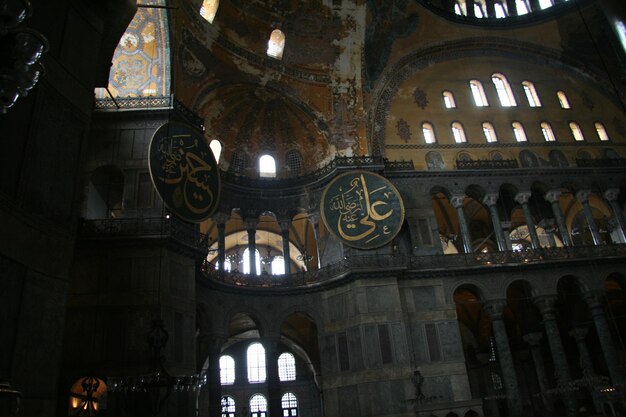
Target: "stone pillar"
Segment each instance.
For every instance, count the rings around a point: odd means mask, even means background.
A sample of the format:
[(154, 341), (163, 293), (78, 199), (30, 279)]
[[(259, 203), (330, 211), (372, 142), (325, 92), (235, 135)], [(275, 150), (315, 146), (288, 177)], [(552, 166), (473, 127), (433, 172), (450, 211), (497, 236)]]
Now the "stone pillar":
[(531, 192), (519, 192), (515, 197), (515, 201), (521, 205), (524, 215), (526, 223), (531, 240), (531, 244), (533, 249), (537, 249), (541, 248), (539, 239), (537, 234), (535, 225), (533, 217), (528, 204), (529, 199), (531, 196)]
[(544, 197), (546, 201), (548, 201), (551, 203), (552, 209), (555, 219), (562, 241), (565, 246), (574, 246), (572, 241), (568, 230), (565, 223), (565, 219), (560, 205), (560, 200), (561, 190), (551, 190), (546, 193)]
[(621, 243), (626, 243), (626, 223), (623, 214), (622, 209), (617, 198), (619, 194), (619, 189), (607, 189), (604, 194), (604, 198), (609, 202), (613, 212), (614, 217), (618, 226), (618, 230), (617, 230)]
[(218, 237), (217, 241), (218, 245), (218, 256), (219, 270), (224, 272), (225, 264), (225, 226), (228, 216), (223, 213), (218, 213), (213, 217), (213, 221), (216, 223), (218, 231)]
[(582, 295), (590, 309), (593, 318), (597, 333), (610, 376), (614, 385), (618, 388), (618, 390), (623, 392), (624, 388), (624, 377), (619, 356), (614, 344), (601, 300), (601, 296), (597, 293), (592, 292), (588, 292)]
[(268, 413), (269, 417), (282, 417), (282, 406), (281, 401), (282, 397), (278, 369), (278, 364), (279, 348), (278, 339), (272, 339), (263, 340), (263, 345), (266, 350), (266, 363), (267, 375), (268, 397)]
[(475, 17), (474, 8), (475, 1), (473, 0), (466, 0), (466, 6), (467, 16), (471, 17)]
[(496, 17), (495, 13), (494, 0), (485, 0), (486, 7), (487, 11), (487, 16), (491, 18), (495, 18)]
[(554, 407), (550, 397), (546, 394), (549, 389), (549, 385), (543, 357), (541, 350), (540, 342), (543, 337), (542, 333), (530, 333), (523, 336), (523, 339), (529, 344), (537, 376), (540, 392), (545, 409), (549, 415), (554, 415)]
[(540, 296), (535, 299), (535, 303), (539, 309), (542, 317), (544, 326), (553, 360), (556, 375), (559, 387), (566, 390), (561, 395), (569, 416), (576, 416), (578, 411), (577, 401), (575, 397), (574, 391), (567, 391), (571, 383), (571, 377), (569, 368), (563, 347), (555, 313), (554, 304), (556, 300), (556, 295)]
[(488, 313), (491, 318), (494, 338), (496, 346), (498, 359), (501, 369), (505, 388), (509, 414), (510, 417), (522, 417), (523, 414), (519, 388), (515, 369), (503, 318), (503, 309), (506, 304), (505, 300), (486, 301), (483, 305), (484, 310)]
[[(595, 374), (591, 358), (585, 341), (588, 331), (586, 328), (575, 328), (568, 332), (576, 341), (579, 353), (581, 369), (584, 377), (592, 378)], [(590, 385), (588, 388), (591, 394), (596, 412), (602, 413), (602, 405), (596, 387)]]
[(465, 216), (463, 207), (464, 207), (463, 203), (465, 196), (463, 195), (455, 195), (450, 200), (452, 206), (456, 208), (462, 240), (463, 245), (464, 253), (472, 253), (471, 237)]
[(286, 219), (281, 221), (280, 219), (279, 224), (281, 228), (281, 232), (283, 252), (285, 274), (291, 274), (291, 263), (290, 252), (289, 237), (289, 233), (291, 222), (291, 220)]
[(581, 203), (583, 207), (583, 211), (593, 238), (594, 245), (601, 245), (602, 243), (600, 236), (599, 230), (593, 218), (592, 212), (588, 200), (591, 193), (589, 190), (581, 190), (576, 193), (576, 199)]
[(255, 219), (247, 219), (246, 224), (248, 236), (248, 250), (250, 269), (249, 273), (252, 275), (257, 275), (255, 253), (256, 255), (256, 237), (255, 239), (256, 231), (256, 227), (259, 222)]
[(548, 241), (549, 247), (553, 248), (557, 246), (553, 231), (554, 231), (555, 225), (554, 219), (541, 219), (543, 220), (539, 222), (539, 226), (544, 229), (546, 238)]
[(541, 9), (540, 5), (539, 4), (539, 0), (529, 0), (530, 7), (532, 12), (540, 11)]
[(504, 237), (506, 244), (506, 250), (511, 251), (512, 249), (512, 243), (510, 235), (511, 222), (509, 221), (501, 221), (502, 228)]
[(221, 415), (221, 385), (220, 364), (219, 364), (221, 349), (224, 339), (218, 337), (208, 336), (202, 336), (202, 342), (206, 345), (208, 353), (208, 360), (207, 379), (209, 403), (209, 416), (217, 416)]
[(498, 246), (500, 251), (504, 251), (508, 250), (505, 238), (503, 233), (497, 206), (498, 194), (493, 193), (485, 195), (483, 199), (483, 203), (488, 206), (493, 226), (494, 232)]
[[(321, 262), (320, 255), (320, 231), (319, 227), (320, 219), (320, 214), (312, 214), (309, 218), (312, 224), (313, 228), (316, 248), (316, 254), (317, 264), (318, 270), (320, 267), (320, 260)], [(308, 264), (307, 267), (308, 269)]]
[(510, 16), (517, 16), (518, 14), (516, 0), (507, 0), (507, 4), (508, 14)]

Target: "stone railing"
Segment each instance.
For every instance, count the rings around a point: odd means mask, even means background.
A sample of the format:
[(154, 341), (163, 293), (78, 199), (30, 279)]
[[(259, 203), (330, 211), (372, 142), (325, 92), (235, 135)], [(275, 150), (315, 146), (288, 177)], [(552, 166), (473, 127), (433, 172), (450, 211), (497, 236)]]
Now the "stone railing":
[(131, 238), (157, 237), (170, 238), (189, 247), (205, 253), (208, 249), (208, 242), (205, 235), (199, 232), (196, 227), (190, 224), (182, 222), (174, 217), (168, 218), (131, 218), (109, 219), (82, 220), (79, 233), (82, 238), (122, 238), (126, 237)]
[(576, 163), (578, 167), (626, 167), (626, 158), (603, 158), (599, 159), (576, 159)]
[(271, 275), (267, 274), (255, 275), (244, 274), (238, 271), (229, 272), (217, 271), (214, 265), (205, 261), (201, 268), (202, 275), (207, 279), (231, 286), (243, 288), (284, 288), (313, 287), (328, 284), (341, 279), (351, 273), (366, 272), (381, 272), (395, 270), (418, 271), (428, 271), (459, 270), (475, 267), (488, 267), (498, 265), (520, 265), (556, 261), (578, 260), (613, 257), (626, 257), (626, 245), (609, 245), (605, 246), (587, 246), (552, 248), (543, 248), (538, 250), (514, 251), (445, 255), (418, 256), (394, 255), (371, 255), (350, 257), (317, 270), (298, 272), (287, 275)]
[(520, 168), (516, 159), (511, 159), (507, 160), (456, 160), (457, 169), (513, 169)]

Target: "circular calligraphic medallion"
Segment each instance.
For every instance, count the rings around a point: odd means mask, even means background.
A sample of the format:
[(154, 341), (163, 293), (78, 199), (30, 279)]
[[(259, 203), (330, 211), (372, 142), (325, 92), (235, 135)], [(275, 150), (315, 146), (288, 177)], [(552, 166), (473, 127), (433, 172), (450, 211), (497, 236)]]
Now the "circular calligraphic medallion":
[(175, 122), (169, 122), (158, 128), (152, 138), (149, 150), (149, 166), (152, 182), (159, 195), (168, 209), (174, 214), (184, 220), (195, 223), (201, 222), (209, 217), (218, 205), (220, 190), (220, 178), (217, 163), (212, 152), (205, 139), (203, 133), (186, 124)]
[(404, 220), (404, 208), (402, 199), (398, 191), (388, 180), (381, 176), (367, 171), (354, 171), (340, 175), (331, 181), (324, 191), (321, 202), (321, 214), (326, 228), (347, 245), (360, 249), (373, 249), (389, 243), (398, 233)]

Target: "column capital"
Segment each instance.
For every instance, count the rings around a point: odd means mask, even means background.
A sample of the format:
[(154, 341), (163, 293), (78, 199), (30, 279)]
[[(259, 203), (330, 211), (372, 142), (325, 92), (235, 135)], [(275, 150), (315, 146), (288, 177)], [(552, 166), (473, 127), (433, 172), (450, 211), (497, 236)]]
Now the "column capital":
[(246, 230), (249, 232), (252, 231), (256, 231), (259, 220), (255, 218), (247, 218), (249, 219), (245, 219)]
[(576, 192), (575, 196), (577, 200), (581, 203), (587, 203), (591, 192), (590, 190), (580, 190)]
[(606, 200), (610, 202), (616, 200), (617, 200), (618, 197), (621, 191), (617, 188), (610, 188), (612, 189), (607, 189), (603, 194), (603, 196)]
[(541, 332), (537, 332), (535, 333), (529, 333), (523, 336), (523, 340), (527, 342), (531, 347), (539, 346), (540, 343), (543, 338), (543, 334)]
[(281, 232), (288, 232), (292, 222), (291, 219), (279, 219), (278, 222), (281, 229)]
[(450, 201), (451, 205), (455, 208), (462, 208), (464, 205), (464, 200), (466, 196), (464, 195), (454, 195), (450, 197)]
[(602, 300), (602, 296), (600, 292), (601, 291), (594, 291), (591, 290), (583, 292), (582, 296), (584, 300), (588, 305), (590, 309), (598, 308), (602, 308), (603, 305)]
[(556, 189), (554, 190), (550, 190), (545, 193), (544, 198), (547, 201), (551, 203), (556, 203), (560, 202), (560, 196), (562, 195), (562, 191), (560, 189)]
[(496, 193), (488, 193), (490, 194), (486, 194), (483, 198), (483, 203), (488, 206), (492, 206), (496, 205), (499, 197), (500, 196)]
[(518, 192), (515, 196), (515, 201), (521, 205), (527, 204), (531, 196), (531, 192), (529, 191), (524, 191), (522, 192)]
[(578, 327), (569, 331), (569, 335), (573, 337), (576, 341), (583, 341), (586, 337), (588, 333), (588, 328)]
[(483, 302), (482, 305), (483, 310), (490, 316), (492, 320), (502, 319), (503, 312), (504, 306), (505, 308), (508, 302), (504, 299), (498, 299), (496, 300), (488, 300)]
[(227, 221), (228, 221), (230, 217), (227, 213), (219, 212), (215, 214), (212, 217), (213, 222), (219, 227), (220, 226), (224, 226)]
[(543, 295), (535, 297), (533, 300), (535, 304), (538, 308), (542, 316), (545, 320), (547, 317), (545, 316), (553, 316), (555, 311), (554, 306), (557, 299), (557, 295), (553, 294), (551, 295)]

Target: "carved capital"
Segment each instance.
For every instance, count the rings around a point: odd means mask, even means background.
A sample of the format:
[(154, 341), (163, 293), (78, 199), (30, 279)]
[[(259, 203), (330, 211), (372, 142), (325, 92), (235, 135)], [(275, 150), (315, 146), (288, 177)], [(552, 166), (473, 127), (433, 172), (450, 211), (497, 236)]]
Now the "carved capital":
[(212, 217), (213, 222), (219, 227), (220, 226), (224, 226), (227, 221), (228, 221), (230, 217), (227, 213), (219, 212), (215, 214)]
[(486, 194), (483, 199), (483, 203), (488, 206), (493, 206), (497, 204), (498, 199), (499, 195), (496, 193), (489, 193), (491, 194)]
[(245, 219), (246, 229), (249, 232), (256, 232), (257, 227), (258, 223), (258, 219), (254, 218), (255, 219)]
[(616, 200), (618, 198), (620, 191), (618, 188), (611, 188), (613, 189), (608, 189), (603, 193), (603, 197), (608, 201), (610, 202)]
[(453, 195), (452, 197), (451, 195), (450, 201), (451, 205), (455, 208), (461, 208), (465, 205), (463, 204), (465, 197), (465, 195)]
[(603, 305), (602, 300), (602, 296), (599, 292), (595, 291), (585, 291), (582, 295), (583, 298), (588, 305), (591, 310), (598, 309), (598, 308), (602, 309)]
[(545, 295), (539, 296), (534, 298), (534, 301), (544, 319), (548, 318), (547, 316), (554, 316), (554, 305), (557, 299), (557, 295)]
[(588, 203), (589, 195), (590, 197), (591, 191), (589, 190), (579, 190), (575, 195), (577, 200), (581, 203)]
[(545, 200), (551, 203), (558, 203), (560, 200), (560, 196), (562, 195), (562, 191), (560, 190), (549, 190), (544, 196)]
[(289, 219), (282, 219), (278, 221), (278, 222), (280, 226), (282, 234), (283, 233), (288, 233), (291, 225), (291, 220)]
[(588, 333), (588, 332), (587, 328), (582, 328), (578, 327), (580, 328), (575, 328), (569, 331), (570, 336), (571, 336), (577, 341), (583, 341), (586, 337)]
[(527, 342), (531, 347), (539, 346), (541, 341), (543, 338), (543, 334), (539, 332), (535, 332), (537, 333), (530, 333), (523, 336), (523, 340)]
[(531, 192), (520, 192), (515, 195), (515, 201), (521, 205), (527, 204), (531, 196)]
[(482, 303), (482, 307), (485, 312), (490, 316), (492, 320), (497, 320), (502, 319), (503, 310), (507, 304), (506, 300), (502, 299), (496, 300), (488, 300)]

